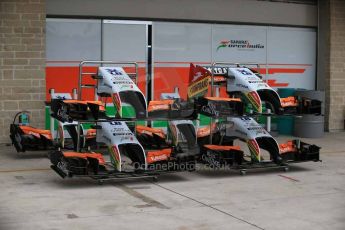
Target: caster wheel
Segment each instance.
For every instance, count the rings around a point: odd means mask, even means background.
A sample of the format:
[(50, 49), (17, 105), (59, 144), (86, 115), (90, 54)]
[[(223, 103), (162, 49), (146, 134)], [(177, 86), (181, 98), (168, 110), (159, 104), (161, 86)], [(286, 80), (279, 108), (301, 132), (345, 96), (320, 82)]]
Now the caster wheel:
[(242, 176), (246, 175), (246, 170), (240, 170), (240, 175)]
[(287, 172), (289, 171), (289, 167), (284, 167), (284, 171)]

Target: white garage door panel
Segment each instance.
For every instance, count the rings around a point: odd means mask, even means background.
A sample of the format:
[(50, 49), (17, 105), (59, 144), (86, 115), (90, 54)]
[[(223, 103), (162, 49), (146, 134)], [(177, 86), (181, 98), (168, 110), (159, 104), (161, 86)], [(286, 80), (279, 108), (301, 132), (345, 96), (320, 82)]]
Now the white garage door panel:
[(172, 23), (156, 22), (153, 24), (154, 38), (154, 62), (211, 62), (211, 25), (207, 24), (185, 23)]
[(103, 60), (144, 62), (146, 61), (146, 25), (142, 24), (125, 24), (113, 23), (105, 21), (103, 25), (103, 33), (102, 54)]
[(101, 57), (101, 20), (54, 19), (47, 19), (46, 26), (46, 53), (47, 61), (70, 61), (93, 60), (99, 60)]
[(315, 89), (316, 65), (316, 34), (315, 29), (301, 28), (293, 28), (269, 27), (267, 40), (268, 46), (267, 59), (270, 68), (274, 68), (291, 69), (291, 73), (276, 73), (269, 75), (270, 79), (276, 79), (280, 82), (287, 82), (289, 83), (288, 87), (295, 88)]
[(268, 63), (284, 63), (288, 64), (303, 63), (311, 64), (315, 63), (316, 51), (316, 33), (314, 29), (296, 28), (268, 27), (268, 42), (269, 46), (268, 53)]
[[(119, 62), (137, 62), (139, 67), (138, 71), (139, 75), (137, 79), (138, 86), (145, 95), (147, 91), (146, 80), (146, 75), (147, 71), (146, 67), (147, 61), (147, 22), (127, 21), (107, 20), (103, 20), (102, 39), (102, 60), (109, 60)], [(134, 69), (133, 66), (126, 66), (125, 71), (133, 73)]]

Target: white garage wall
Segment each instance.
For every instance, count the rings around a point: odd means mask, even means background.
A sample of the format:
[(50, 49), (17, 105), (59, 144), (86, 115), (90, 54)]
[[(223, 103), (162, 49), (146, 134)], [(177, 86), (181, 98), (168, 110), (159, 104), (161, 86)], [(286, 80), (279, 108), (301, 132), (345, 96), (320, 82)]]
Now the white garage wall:
[[(155, 67), (188, 67), (190, 62), (199, 63), (203, 64), (217, 61), (220, 62), (259, 63), (264, 77), (271, 86), (278, 88), (283, 87), (315, 89), (316, 67), (316, 30), (308, 28), (276, 27), (266, 26), (224, 25), (210, 24), (200, 24), (164, 22), (154, 22), (153, 50)], [(171, 71), (163, 69), (159, 72), (160, 76), (160, 82), (163, 75), (167, 76)], [(176, 71), (176, 77), (183, 78), (178, 74), (182, 71)], [(166, 85), (172, 84), (172, 82), (167, 82)]]
[(83, 0), (46, 0), (46, 7), (47, 15), (59, 16), (66, 17), (70, 16), (87, 17), (97, 17), (119, 19), (132, 19), (137, 20), (141, 19), (148, 20), (170, 20), (174, 21), (181, 20), (188, 20), (214, 22), (218, 21), (223, 22), (242, 23), (246, 24), (250, 23), (259, 24), (282, 25), (305, 26), (317, 26), (317, 5), (299, 4), (254, 0), (158, 0)]
[[(252, 62), (259, 63), (266, 73), (265, 77), (274, 87), (287, 87), (315, 89), (316, 53), (316, 29), (285, 27), (256, 26), (192, 23), (153, 22), (153, 58), (156, 90), (159, 85), (162, 90), (170, 91), (180, 81), (186, 82), (188, 75), (187, 69), (181, 69), (188, 67), (190, 62), (205, 64), (215, 61), (238, 62)], [(103, 23), (103, 35), (101, 27), (101, 20), (59, 19), (47, 19), (47, 56), (48, 66), (55, 65), (54, 61), (70, 61), (110, 59), (121, 61), (138, 61), (144, 64), (146, 60), (146, 32), (145, 25), (138, 25)], [(255, 47), (235, 47), (242, 42), (253, 45)], [(228, 46), (218, 48), (222, 41)], [(170, 82), (164, 78), (174, 78)], [(62, 62), (58, 65), (69, 65)], [(156, 79), (162, 82), (157, 84)]]
[(146, 24), (127, 24), (117, 23), (113, 21), (109, 20), (103, 20), (102, 49), (102, 60), (125, 61), (133, 61), (142, 63), (146, 61), (146, 53), (147, 39)]
[[(278, 79), (282, 82), (289, 82), (289, 87), (296, 88), (315, 89), (316, 79), (316, 29), (300, 28), (268, 27), (267, 40), (268, 47), (267, 56), (267, 62), (269, 67), (293, 69), (298, 70), (293, 73), (277, 73), (273, 75), (269, 75), (268, 77)], [(296, 73), (299, 69), (303, 69), (304, 73)]]
[(212, 32), (212, 24), (186, 23), (155, 22), (153, 22), (153, 44), (155, 61), (160, 62), (211, 62), (212, 58), (211, 46)]
[(54, 63), (54, 61), (69, 61), (92, 60), (99, 60), (101, 57), (101, 28), (102, 20), (74, 19), (54, 19), (48, 18), (46, 21), (46, 58), (50, 65), (57, 64), (62, 64), (60, 63)]

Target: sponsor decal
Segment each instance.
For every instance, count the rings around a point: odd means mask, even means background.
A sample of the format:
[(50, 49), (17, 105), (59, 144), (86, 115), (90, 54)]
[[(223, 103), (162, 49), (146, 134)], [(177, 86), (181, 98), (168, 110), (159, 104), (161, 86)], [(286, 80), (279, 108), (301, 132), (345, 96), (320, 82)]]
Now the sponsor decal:
[(252, 73), (252, 72), (249, 71), (245, 69), (236, 69), (236, 71), (243, 75), (250, 76), (254, 75)]
[(110, 125), (115, 125), (119, 126), (123, 124), (119, 121), (112, 121), (108, 123), (112, 124)]
[(208, 70), (200, 66), (194, 66), (191, 62), (190, 66), (189, 79), (190, 84), (188, 88), (188, 93), (187, 91), (188, 98), (191, 98), (203, 95), (204, 94), (208, 91), (208, 87), (211, 74)]
[(239, 118), (243, 121), (251, 121), (251, 118), (249, 117), (241, 117)]
[(125, 137), (128, 136), (132, 136), (134, 135), (129, 129), (122, 126), (121, 126), (120, 125), (122, 125), (120, 121), (119, 123), (121, 124), (119, 125), (117, 125), (115, 126), (120, 126), (120, 127), (116, 127), (111, 129), (111, 134), (112, 132), (113, 136), (121, 136)]
[(29, 131), (28, 134), (31, 135), (35, 136), (36, 138), (40, 138), (40, 134), (32, 131)]
[(121, 100), (119, 94), (115, 93), (113, 93), (112, 97), (113, 103), (115, 106), (117, 110), (119, 115), (122, 116), (122, 109)]
[(163, 155), (154, 156), (150, 156), (150, 158), (149, 162), (152, 162), (150, 163), (160, 161), (164, 161), (168, 160), (168, 156), (167, 154), (163, 154)]
[(248, 89), (248, 86), (240, 83), (237, 83), (236, 86), (242, 88)]
[(250, 130), (259, 131), (265, 130), (263, 127), (259, 126), (254, 126), (256, 127), (249, 127), (246, 129)]
[(260, 97), (259, 96), (256, 91), (251, 91), (246, 94), (246, 96), (249, 101), (254, 107), (256, 111), (260, 113), (262, 112), (261, 101)]
[(208, 101), (207, 105), (202, 106), (201, 111), (211, 116), (217, 116), (218, 118), (219, 114), (219, 111), (218, 111), (216, 106), (215, 103), (213, 103), (209, 101)]
[(261, 131), (256, 131), (256, 136), (262, 135), (266, 135), (266, 131), (264, 130), (259, 130)]
[(203, 76), (201, 72), (196, 72), (193, 76), (192, 82), (194, 82), (199, 79), (199, 78)]
[(252, 160), (256, 162), (259, 162), (260, 160), (260, 149), (256, 141), (257, 140), (252, 139), (250, 140), (248, 140), (247, 143), (248, 147), (250, 151)]
[(124, 136), (120, 138), (120, 142), (129, 141), (133, 141), (133, 137), (132, 136), (128, 137)]
[(66, 161), (65, 161), (62, 157), (58, 163), (57, 162), (57, 167), (63, 172), (66, 174), (70, 173), (69, 172), (68, 169), (68, 165)]
[(66, 99), (66, 97), (64, 96), (59, 95), (54, 97), (56, 98), (55, 99), (67, 100)]
[(246, 50), (263, 49), (265, 46), (263, 44), (259, 43), (255, 43), (251, 42), (248, 40), (223, 40), (219, 42), (219, 43), (216, 50), (217, 51), (222, 48), (233, 48), (239, 50)]
[(261, 88), (265, 88), (270, 87), (265, 83), (258, 83), (257, 85), (258, 89), (260, 87)]
[(216, 51), (217, 51), (221, 48), (224, 48), (228, 46), (230, 42), (229, 40), (224, 40), (220, 41), (220, 42), (218, 46)]
[[(213, 67), (213, 71), (214, 75), (227, 75), (227, 67), (215, 67), (217, 66)], [(212, 66), (207, 66), (205, 67), (211, 74), (212, 72)]]
[[(227, 82), (226, 81), (226, 77), (222, 76), (214, 76), (213, 79), (215, 83)], [(211, 79), (210, 80), (211, 82)]]
[(115, 69), (105, 69), (106, 71), (112, 75), (121, 75), (119, 76), (123, 75), (122, 71)]
[(110, 149), (111, 156), (111, 160), (113, 164), (117, 170), (120, 170), (120, 155), (119, 151), (115, 145), (113, 146), (111, 146)]
[(206, 92), (207, 92), (209, 83), (209, 79), (207, 78), (206, 78), (202, 80), (194, 83), (189, 86), (188, 89), (188, 97), (191, 98), (195, 97), (200, 96)]
[(113, 84), (124, 85), (128, 86), (129, 85), (133, 84), (133, 82), (125, 79), (124, 80), (120, 79), (122, 80), (114, 79), (113, 77), (112, 81), (113, 79)]
[(294, 152), (298, 151), (298, 150), (295, 145), (291, 142), (289, 142), (285, 144), (280, 144), (279, 146), (279, 150), (280, 154), (282, 154), (290, 152)]
[(265, 86), (265, 82), (264, 84), (262, 80), (256, 80), (252, 81), (254, 80), (249, 80), (248, 83), (253, 84), (258, 84), (257, 87)]
[(132, 136), (134, 135), (130, 132), (113, 132), (113, 136), (124, 136), (122, 137), (128, 136)]
[(206, 162), (211, 166), (215, 167), (216, 168), (220, 168), (221, 165), (217, 158), (219, 158), (211, 151), (207, 151), (205, 155), (204, 153), (202, 156), (202, 160)]
[(130, 82), (129, 84), (121, 85), (120, 87), (121, 91), (123, 89), (133, 89), (133, 86)]

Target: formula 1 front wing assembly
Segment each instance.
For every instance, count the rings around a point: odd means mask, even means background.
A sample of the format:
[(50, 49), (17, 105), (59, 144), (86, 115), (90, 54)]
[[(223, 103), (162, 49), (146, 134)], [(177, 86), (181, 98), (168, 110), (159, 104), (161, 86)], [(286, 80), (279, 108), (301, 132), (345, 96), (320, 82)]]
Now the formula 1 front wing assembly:
[(284, 162), (295, 162), (314, 161), (320, 161), (320, 149), (322, 149), (318, 146), (313, 144), (309, 144), (296, 139), (297, 140), (292, 140), (285, 143), (279, 145), (280, 153), (281, 156)]
[(17, 152), (24, 152), (28, 150), (33, 150), (31, 151), (40, 150), (47, 150), (53, 148), (53, 140), (52, 135), (50, 131), (33, 127), (29, 125), (30, 116), (28, 111), (22, 111), (17, 113), (14, 117), (12, 124), (10, 124), (10, 137), (12, 144), (15, 148)]
[(51, 167), (55, 172), (63, 178), (67, 176), (71, 177), (75, 175), (96, 175), (106, 171), (105, 161), (101, 153), (87, 152), (65, 152), (58, 150), (56, 150), (49, 153), (49, 157), (52, 164)]
[(148, 117), (151, 118), (157, 118), (178, 119), (196, 119), (197, 115), (194, 104), (186, 101), (182, 101), (181, 99), (177, 98), (173, 99), (171, 99), (152, 101), (149, 102), (148, 111)]
[(237, 116), (242, 116), (244, 112), (244, 106), (242, 102), (239, 98), (232, 98), (212, 97), (200, 97), (196, 99), (195, 100), (196, 108), (198, 112), (198, 113), (211, 117)]
[[(239, 165), (248, 164), (259, 165), (270, 161), (277, 165), (283, 165), (287, 163), (291, 163), (309, 161), (319, 161), (319, 157), (320, 147), (303, 142), (299, 140), (293, 140), (286, 143), (280, 144), (263, 128), (253, 119), (249, 117), (245, 117), (237, 118), (233, 117), (213, 125), (212, 124), (213, 144), (209, 144), (210, 136), (210, 129), (204, 132), (202, 136), (198, 137), (198, 141), (201, 148), (202, 159), (207, 159), (207, 163), (213, 162), (213, 165), (222, 165), (223, 160), (221, 158), (227, 159), (222, 155), (231, 154), (227, 151), (230, 151), (232, 155), (230, 165), (236, 164)], [(246, 142), (250, 153), (250, 161), (243, 160), (239, 160), (241, 154), (235, 145), (233, 147), (233, 140), (237, 139)], [(263, 159), (262, 152), (261, 150), (265, 150), (269, 153), (270, 159), (268, 160)]]
[(123, 68), (119, 67), (98, 67), (98, 75), (96, 76), (97, 82), (97, 94), (103, 97), (111, 97), (117, 113), (117, 117), (123, 117), (122, 110), (124, 104), (130, 104), (134, 109), (136, 118), (143, 118), (147, 117), (147, 104), (146, 99), (144, 95), (135, 83), (124, 70)]
[(51, 109), (52, 113), (51, 116), (62, 122), (71, 122), (75, 120), (91, 120), (103, 118), (106, 118), (105, 107), (103, 103), (99, 101), (91, 101), (75, 100), (53, 99), (51, 101)]
[(278, 164), (272, 161), (265, 161), (255, 162), (246, 160), (244, 156), (244, 152), (237, 146), (229, 145), (231, 146), (223, 145), (203, 145), (201, 149), (201, 162), (212, 168), (217, 169), (223, 168), (234, 169), (239, 169), (239, 170), (255, 168), (278, 167), (286, 167), (291, 164), (311, 161), (314, 162), (320, 161), (320, 147), (315, 145), (308, 144), (299, 140), (292, 140), (285, 143), (279, 145), (279, 154), (282, 159), (282, 162)]
[(49, 130), (44, 130), (35, 128), (30, 126), (26, 126), (17, 124), (11, 124), (10, 127), (10, 138), (12, 143), (17, 151), (18, 152), (23, 152), (31, 150), (31, 151), (40, 150), (45, 150), (52, 149), (53, 147), (53, 143), (52, 136)]

